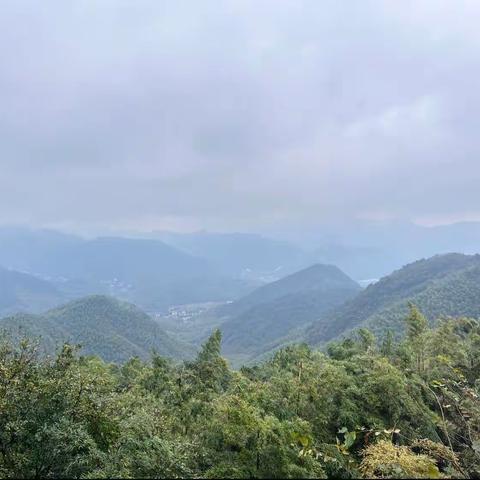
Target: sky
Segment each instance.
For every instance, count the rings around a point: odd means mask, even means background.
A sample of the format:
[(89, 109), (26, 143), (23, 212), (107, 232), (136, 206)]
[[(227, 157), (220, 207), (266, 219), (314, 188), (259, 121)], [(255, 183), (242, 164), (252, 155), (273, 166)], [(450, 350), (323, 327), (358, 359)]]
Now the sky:
[(480, 2), (473, 0), (376, 0), (310, 0), (42, 0), (1, 0), (0, 21), (0, 224), (19, 223), (77, 230), (93, 228), (188, 231), (197, 229), (254, 231), (270, 228), (306, 228), (336, 221), (409, 221), (429, 225), (480, 219), (480, 90), (477, 85), (480, 74)]

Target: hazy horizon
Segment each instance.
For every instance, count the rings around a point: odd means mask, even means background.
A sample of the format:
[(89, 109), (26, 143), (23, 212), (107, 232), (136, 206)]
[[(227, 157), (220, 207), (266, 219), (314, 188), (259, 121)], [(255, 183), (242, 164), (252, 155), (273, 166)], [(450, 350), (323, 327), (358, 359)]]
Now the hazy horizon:
[[(89, 237), (116, 236), (122, 237), (167, 233), (183, 235), (209, 234), (218, 235), (250, 235), (282, 239), (283, 235), (287, 237), (294, 232), (287, 224), (284, 228), (274, 229), (239, 229), (219, 228), (215, 229), (199, 228), (150, 228), (146, 226), (142, 228), (125, 228), (105, 225), (85, 226), (77, 226), (58, 224), (42, 224), (22, 222), (6, 222), (0, 224), (0, 229), (13, 229), (37, 231), (50, 231), (70, 235)], [(423, 223), (405, 220), (390, 219), (380, 220), (368, 220), (354, 219), (342, 222), (334, 222), (312, 225), (301, 231), (309, 235), (318, 235), (322, 233), (341, 235), (342, 232), (353, 230), (359, 226), (366, 228), (383, 228), (387, 229), (393, 226), (418, 229), (423, 229), (430, 231), (446, 228), (464, 226), (480, 226), (480, 220), (465, 220), (437, 223)]]

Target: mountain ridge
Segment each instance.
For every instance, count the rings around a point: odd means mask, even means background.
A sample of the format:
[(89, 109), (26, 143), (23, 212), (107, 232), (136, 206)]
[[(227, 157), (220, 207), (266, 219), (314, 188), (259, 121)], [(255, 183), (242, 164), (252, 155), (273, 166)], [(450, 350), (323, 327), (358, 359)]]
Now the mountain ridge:
[[(389, 327), (397, 331), (407, 308), (408, 302), (417, 303), (431, 321), (439, 313), (455, 315), (467, 312), (480, 314), (480, 303), (477, 299), (476, 281), (468, 281), (468, 271), (476, 273), (480, 266), (480, 255), (467, 255), (455, 253), (449, 253), (415, 261), (387, 275), (374, 284), (370, 285), (355, 297), (312, 324), (306, 331), (305, 339), (313, 345), (317, 345), (360, 326), (368, 326), (381, 335)], [(441, 306), (441, 297), (430, 293), (436, 291), (439, 287), (459, 293), (456, 298), (451, 298), (451, 308), (445, 310), (445, 305)], [(468, 285), (461, 286), (457, 281), (462, 277)], [(472, 308), (466, 309), (467, 304)]]

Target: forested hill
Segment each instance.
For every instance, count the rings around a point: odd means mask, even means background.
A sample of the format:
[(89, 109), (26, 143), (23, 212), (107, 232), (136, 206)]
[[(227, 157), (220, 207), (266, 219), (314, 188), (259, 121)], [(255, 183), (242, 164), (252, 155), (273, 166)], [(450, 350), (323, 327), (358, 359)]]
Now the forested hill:
[(63, 298), (61, 294), (51, 283), (27, 274), (16, 271), (10, 270), (0, 267), (0, 316), (6, 315), (20, 311), (36, 312), (48, 309), (53, 307), (61, 302)]
[(334, 307), (341, 304), (359, 292), (362, 288), (335, 266), (318, 264), (257, 289), (251, 294), (235, 302), (220, 309), (221, 313), (227, 317), (221, 326), (224, 337), (223, 348), (227, 355), (239, 354), (246, 355), (252, 355), (260, 353), (272, 342), (284, 337), (293, 329), (301, 327), (317, 318)]
[(224, 315), (233, 316), (244, 312), (252, 307), (271, 302), (285, 296), (310, 291), (328, 291), (336, 288), (345, 289), (360, 290), (359, 285), (353, 280), (336, 267), (332, 265), (316, 264), (296, 272), (281, 279), (258, 288), (251, 293), (239, 299), (232, 303), (220, 307), (219, 312)]
[(353, 328), (368, 325), (375, 333), (382, 333), (388, 329), (401, 330), (401, 321), (408, 310), (408, 302), (416, 303), (430, 320), (434, 320), (441, 315), (467, 315), (475, 317), (480, 316), (480, 255), (465, 255), (452, 253), (419, 260), (404, 267), (383, 278), (376, 283), (369, 286), (354, 298), (327, 315), (323, 316), (308, 329), (305, 338), (312, 344), (319, 344)]
[(101, 356), (104, 360), (122, 362), (133, 356), (147, 358), (154, 350), (163, 356), (175, 358), (187, 358), (193, 354), (193, 348), (188, 345), (182, 344), (173, 339), (152, 319), (145, 313), (133, 305), (105, 296), (90, 296), (67, 304), (40, 315), (17, 314), (0, 320), (0, 328), (17, 337), (23, 335), (40, 339), (42, 350), (52, 353), (66, 341), (81, 345), (85, 353)]

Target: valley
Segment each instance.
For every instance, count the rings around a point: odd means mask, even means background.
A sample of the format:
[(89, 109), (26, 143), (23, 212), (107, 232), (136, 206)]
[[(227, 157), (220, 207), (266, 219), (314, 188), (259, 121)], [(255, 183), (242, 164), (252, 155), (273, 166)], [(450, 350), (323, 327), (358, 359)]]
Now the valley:
[[(99, 476), (162, 476), (245, 477), (253, 475), (350, 477), (394, 468), (404, 475), (422, 475), (426, 467), (431, 478), (476, 476), (480, 469), (474, 445), (464, 434), (480, 439), (477, 385), (480, 378), (480, 256), (455, 253), (439, 254), (404, 265), (378, 279), (358, 282), (335, 265), (314, 262), (305, 266), (283, 243), (272, 258), (264, 258), (265, 239), (253, 264), (252, 237), (248, 237), (248, 247), (230, 267), (218, 268), (232, 246), (230, 236), (222, 254), (222, 237), (205, 238), (203, 233), (198, 251), (188, 241), (181, 249), (156, 239), (103, 238), (95, 240), (63, 238), (61, 234), (32, 231), (20, 234), (28, 248), (15, 252), (5, 241), (5, 230), (0, 237), (10, 254), (9, 268), (0, 268), (0, 401), (8, 397), (0, 422), (14, 422), (19, 441), (7, 445), (8, 452), (27, 448), (44, 453), (43, 443), (28, 447), (33, 431), (38, 437), (38, 417), (47, 416), (54, 433), (71, 438), (71, 428), (83, 446), (78, 452), (53, 453), (58, 462), (90, 461), (89, 466), (59, 467), (58, 472)], [(31, 477), (31, 453), (8, 464), (0, 454), (0, 469)], [(396, 446), (390, 436), (398, 431), (413, 439)], [(59, 242), (65, 254), (76, 257), (57, 265)], [(49, 432), (41, 434), (59, 448), (65, 443)], [(96, 432), (107, 423), (114, 433)], [(406, 460), (398, 463), (398, 448)], [(284, 252), (288, 258), (275, 268)], [(106, 441), (108, 453), (99, 453)], [(198, 459), (199, 452), (213, 460)], [(173, 458), (167, 466), (163, 455)], [(374, 459), (381, 448), (380, 462)], [(45, 471), (57, 471), (45, 464)]]
[[(87, 240), (54, 232), (2, 229), (0, 233), (0, 244), (9, 255), (9, 264), (36, 273), (32, 275), (2, 268), (0, 278), (2, 285), (0, 307), (1, 324), (11, 327), (24, 322), (32, 335), (45, 331), (44, 343), (51, 346), (63, 339), (83, 339), (80, 334), (62, 331), (63, 327), (38, 319), (29, 314), (51, 316), (52, 309), (98, 295), (134, 304), (172, 340), (178, 342), (188, 354), (197, 350), (216, 327), (223, 333), (222, 352), (236, 367), (265, 358), (280, 347), (296, 342), (304, 342), (317, 347), (366, 326), (380, 338), (390, 332), (397, 336), (410, 303), (415, 303), (432, 323), (442, 316), (466, 316), (476, 318), (480, 316), (478, 272), (480, 268), (479, 256), (459, 254), (438, 255), (409, 264), (376, 281), (363, 282), (363, 287), (335, 266), (317, 263), (295, 270), (293, 265), (299, 265), (299, 250), (280, 242), (240, 235), (158, 236), (169, 241), (170, 246), (157, 239), (104, 238)], [(229, 251), (236, 260), (227, 268), (218, 268), (220, 262), (225, 261)], [(57, 262), (61, 254), (73, 256), (60, 267)], [(104, 351), (93, 346), (86, 348), (95, 353)], [(113, 345), (105, 349), (113, 356)], [(277, 265), (291, 265), (286, 270)], [(182, 356), (176, 348), (174, 357)], [(249, 270), (249, 280), (244, 274)]]

